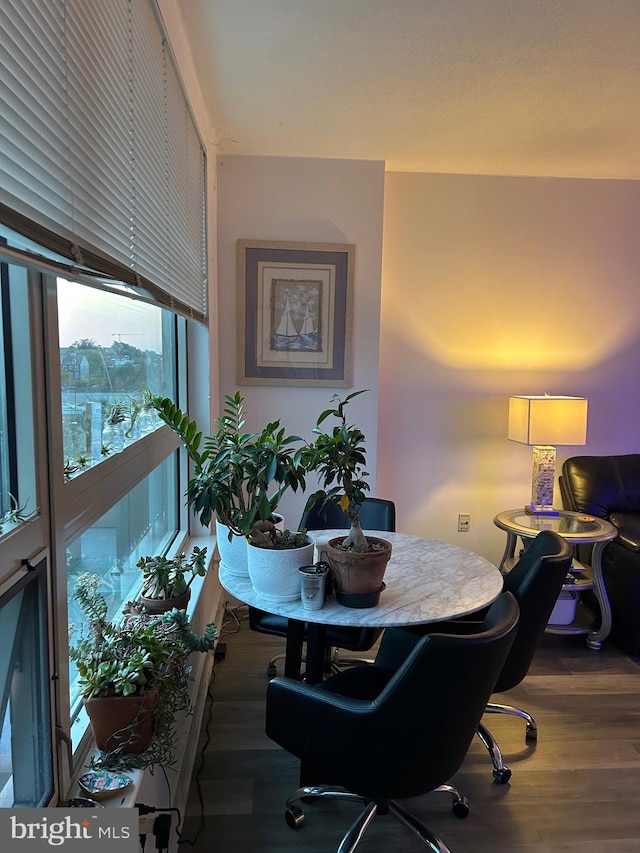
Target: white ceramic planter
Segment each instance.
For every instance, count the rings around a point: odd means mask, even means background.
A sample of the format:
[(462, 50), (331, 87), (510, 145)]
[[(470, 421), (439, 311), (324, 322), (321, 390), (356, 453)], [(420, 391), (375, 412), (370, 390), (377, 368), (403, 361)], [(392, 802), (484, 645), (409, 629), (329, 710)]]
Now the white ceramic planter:
[(245, 537), (241, 536), (233, 536), (230, 542), (228, 538), (228, 527), (216, 520), (216, 529), (217, 545), (222, 564), (226, 567), (230, 574), (240, 577), (248, 577), (247, 550), (248, 546)]
[(301, 548), (286, 550), (266, 549), (248, 545), (247, 550), (249, 576), (255, 591), (267, 600), (277, 602), (289, 602), (299, 600), (301, 596), (300, 591), (300, 576), (298, 569), (313, 562), (313, 543), (311, 542)]

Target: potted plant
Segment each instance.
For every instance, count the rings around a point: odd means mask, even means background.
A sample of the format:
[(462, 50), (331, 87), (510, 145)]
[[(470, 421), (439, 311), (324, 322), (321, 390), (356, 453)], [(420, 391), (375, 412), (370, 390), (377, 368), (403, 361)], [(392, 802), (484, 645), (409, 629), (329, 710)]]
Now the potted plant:
[[(365, 535), (360, 524), (360, 509), (370, 488), (367, 481), (365, 435), (357, 426), (348, 423), (345, 410), (349, 402), (365, 391), (356, 391), (341, 399), (336, 393), (331, 400), (337, 405), (321, 412), (313, 431), (317, 438), (305, 451), (304, 462), (308, 470), (316, 470), (322, 487), (309, 497), (305, 510), (319, 502), (336, 501), (351, 523), (348, 535), (335, 537), (328, 541), (327, 551), (337, 598), (342, 603), (352, 606), (369, 606), (377, 603), (379, 593), (382, 589), (384, 572), (391, 555), (391, 543), (384, 539)], [(329, 430), (323, 429), (322, 424), (333, 415), (339, 422)]]
[(249, 576), (255, 591), (267, 600), (278, 602), (289, 602), (301, 598), (299, 568), (310, 564), (313, 559), (313, 543), (305, 531), (292, 532), (288, 530), (279, 530), (272, 521), (257, 522), (248, 536), (247, 560)]
[(195, 577), (204, 577), (207, 571), (206, 560), (207, 548), (194, 547), (189, 558), (183, 552), (172, 559), (162, 555), (140, 557), (136, 565), (143, 571), (143, 585), (140, 600), (148, 612), (159, 613), (174, 609), (185, 609), (190, 598), (191, 584)]
[[(213, 648), (218, 630), (213, 623), (208, 624), (203, 637), (193, 633), (185, 611), (173, 610), (160, 616), (151, 616), (139, 605), (129, 602), (120, 625), (108, 620), (106, 599), (99, 589), (100, 580), (97, 575), (81, 573), (74, 594), (86, 619), (75, 642), (70, 642), (69, 657), (75, 662), (79, 675), (79, 685), (97, 745), (103, 754), (93, 762), (93, 766), (112, 770), (172, 763), (175, 740), (175, 714), (190, 709), (189, 687), (190, 675), (189, 655), (195, 651), (205, 652)], [(70, 625), (70, 637), (76, 632)]]
[(195, 468), (187, 489), (187, 501), (204, 526), (208, 526), (215, 515), (218, 547), (223, 564), (235, 574), (248, 574), (246, 539), (258, 523), (275, 522), (276, 510), (283, 493), (290, 488), (294, 491), (305, 486), (305, 469), (301, 462), (303, 449), (294, 446), (303, 440), (297, 436), (288, 436), (278, 420), (268, 423), (261, 432), (245, 432), (244, 399), (239, 391), (233, 396), (226, 395), (223, 416), (215, 420), (215, 432), (205, 438), (195, 422), (168, 398), (154, 397), (154, 405), (161, 420), (179, 436)]

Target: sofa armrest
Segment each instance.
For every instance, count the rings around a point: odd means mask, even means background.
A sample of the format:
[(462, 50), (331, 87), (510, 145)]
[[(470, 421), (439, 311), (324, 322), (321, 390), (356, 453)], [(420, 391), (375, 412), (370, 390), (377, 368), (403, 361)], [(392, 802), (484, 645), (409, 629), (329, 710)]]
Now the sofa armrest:
[(618, 540), (626, 547), (634, 551), (640, 552), (640, 514), (618, 513), (613, 513), (610, 517), (611, 523), (618, 528)]

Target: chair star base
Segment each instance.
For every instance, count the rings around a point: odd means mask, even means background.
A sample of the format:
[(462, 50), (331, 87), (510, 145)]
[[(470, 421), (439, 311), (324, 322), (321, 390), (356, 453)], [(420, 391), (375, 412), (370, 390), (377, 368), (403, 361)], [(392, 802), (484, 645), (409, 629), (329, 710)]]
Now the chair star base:
[[(369, 800), (340, 786), (317, 785), (300, 787), (286, 802), (285, 820), (290, 827), (295, 829), (301, 826), (305, 819), (304, 812), (297, 803), (301, 800), (307, 801), (312, 798), (321, 797), (331, 797), (363, 803), (365, 807), (343, 838), (336, 853), (352, 853), (362, 839), (367, 829), (377, 815), (391, 814), (410, 830), (436, 853), (450, 853), (449, 849), (439, 837), (416, 817), (394, 800)], [(435, 788), (434, 792), (449, 792), (453, 799), (452, 809), (455, 816), (461, 819), (466, 817), (470, 810), (466, 797), (462, 796), (455, 787), (447, 784)]]
[(515, 716), (525, 720), (526, 724), (526, 728), (525, 737), (527, 742), (533, 741), (537, 741), (538, 728), (535, 719), (526, 711), (517, 707), (498, 703), (488, 703), (486, 707), (486, 712)]
[[(510, 769), (504, 764), (501, 751), (490, 730), (481, 722), (477, 729), (477, 735), (488, 751), (493, 764), (493, 772), (494, 780), (502, 784), (509, 782), (512, 774)], [(522, 709), (512, 706), (495, 703), (487, 703), (486, 712), (516, 716), (526, 721), (526, 743), (536, 743), (538, 730), (536, 722), (530, 714)]]

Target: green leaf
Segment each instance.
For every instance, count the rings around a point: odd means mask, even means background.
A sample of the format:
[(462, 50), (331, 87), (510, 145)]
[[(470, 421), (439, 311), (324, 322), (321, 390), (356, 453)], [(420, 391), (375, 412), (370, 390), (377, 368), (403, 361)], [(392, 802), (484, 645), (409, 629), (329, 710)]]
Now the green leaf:
[(333, 409), (327, 409), (321, 413), (317, 420), (317, 425), (319, 426), (328, 417), (333, 414), (336, 414), (336, 411)]
[(276, 476), (277, 468), (277, 458), (274, 456), (271, 460), (267, 469), (266, 475), (266, 481), (269, 483), (273, 481)]
[(262, 493), (259, 504), (258, 513), (259, 517), (264, 520), (269, 518), (272, 510), (271, 505), (266, 493)]

